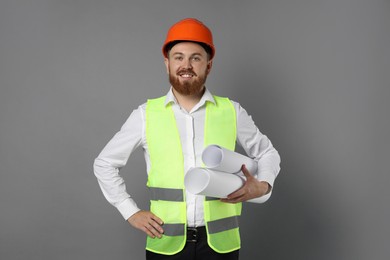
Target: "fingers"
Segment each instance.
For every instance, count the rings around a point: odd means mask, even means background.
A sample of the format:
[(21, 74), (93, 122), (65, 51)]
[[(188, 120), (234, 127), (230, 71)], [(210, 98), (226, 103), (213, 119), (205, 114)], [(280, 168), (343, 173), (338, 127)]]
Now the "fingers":
[(244, 184), (241, 188), (234, 192), (228, 195), (227, 198), (221, 199), (222, 202), (233, 203), (243, 202), (256, 197), (261, 195), (260, 194), (257, 190), (258, 183), (259, 183), (255, 177), (253, 177), (244, 164), (243, 166), (242, 164), (241, 170), (245, 176), (246, 180)]
[(246, 189), (245, 184), (243, 187), (232, 193), (227, 196), (227, 198), (225, 198), (221, 199), (222, 202), (233, 203), (243, 202), (245, 200), (245, 196), (247, 192), (246, 193)]
[(158, 217), (155, 215), (151, 213), (150, 212), (151, 216), (151, 220), (152, 219), (157, 223), (159, 224), (157, 225), (161, 225), (159, 226), (163, 225), (163, 221)]
[(154, 238), (156, 237), (161, 238), (163, 233), (164, 232), (162, 227), (160, 226), (164, 223), (163, 222), (162, 220), (152, 213), (148, 211), (140, 211), (132, 215), (128, 220), (128, 221), (131, 225), (147, 234), (149, 237)]
[(246, 167), (244, 163), (241, 168), (241, 170), (245, 176), (246, 178), (253, 177)]
[(161, 238), (163, 233), (163, 230), (160, 224), (161, 223), (163, 222), (159, 221), (161, 222), (157, 222), (154, 218), (150, 218), (149, 222), (148, 223), (145, 227), (146, 227), (146, 230), (145, 230), (148, 235), (153, 238), (156, 237)]
[(233, 197), (228, 196), (228, 198), (223, 198), (222, 197), (221, 202), (230, 203), (237, 203), (246, 201), (246, 199), (245, 195), (239, 195), (241, 196)]
[(252, 177), (251, 176), (251, 175), (244, 164), (243, 164), (241, 168), (241, 170), (244, 174), (246, 178), (246, 180), (244, 184), (241, 188), (230, 194), (224, 199), (222, 199), (220, 200), (224, 202), (235, 203), (244, 201), (245, 197), (245, 194), (248, 192), (247, 187), (248, 178)]
[(153, 223), (149, 223), (144, 226), (143, 226), (141, 230), (145, 232), (149, 237), (154, 238), (156, 237), (161, 238), (163, 232), (161, 227), (157, 224), (152, 222)]
[(246, 188), (244, 185), (243, 187), (232, 193), (227, 196), (227, 199), (231, 199), (229, 200), (235, 199), (241, 197), (242, 197), (247, 193)]

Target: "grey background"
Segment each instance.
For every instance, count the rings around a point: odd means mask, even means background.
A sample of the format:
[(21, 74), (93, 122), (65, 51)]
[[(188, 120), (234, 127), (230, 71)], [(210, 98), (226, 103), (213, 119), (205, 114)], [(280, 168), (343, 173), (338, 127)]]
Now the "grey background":
[[(242, 220), (242, 259), (389, 259), (390, 211), (389, 200), (389, 134), (390, 12), (390, 1), (356, 0), (311, 1), (307, 0), (237, 1), (91, 1), (28, 0), (22, 1), (0, 0), (0, 208), (0, 259), (143, 259), (145, 235), (128, 225), (114, 208), (105, 201), (92, 171), (93, 160), (134, 109), (148, 98), (164, 95), (169, 87), (160, 49), (169, 25), (184, 17), (197, 17), (213, 29), (217, 51), (212, 73), (207, 84), (212, 92), (240, 102), (253, 117), (262, 132), (268, 135), (282, 156), (282, 168), (271, 200), (264, 205), (245, 204)], [(142, 152), (138, 149), (122, 172), (129, 189), (141, 207), (147, 207), (145, 167)]]

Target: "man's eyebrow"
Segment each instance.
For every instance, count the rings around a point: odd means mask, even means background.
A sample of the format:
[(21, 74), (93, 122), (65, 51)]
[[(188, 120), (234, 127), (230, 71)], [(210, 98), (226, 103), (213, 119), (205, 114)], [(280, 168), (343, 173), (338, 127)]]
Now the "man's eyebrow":
[(194, 53), (190, 56), (197, 56), (195, 55), (203, 56), (202, 53)]
[[(193, 57), (192, 56), (200, 55), (198, 56), (203, 56), (202, 53), (201, 53), (195, 52), (197, 53), (193, 53), (189, 56)], [(184, 53), (180, 52), (176, 52), (172, 53), (172, 55), (184, 55)]]
[(173, 55), (185, 55), (181, 52), (175, 52), (173, 53), (171, 54)]

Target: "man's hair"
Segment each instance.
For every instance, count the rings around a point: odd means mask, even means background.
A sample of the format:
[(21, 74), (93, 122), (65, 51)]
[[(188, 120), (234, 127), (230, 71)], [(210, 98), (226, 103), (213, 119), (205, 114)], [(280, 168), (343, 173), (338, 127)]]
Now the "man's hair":
[(168, 58), (169, 56), (170, 51), (173, 47), (173, 46), (179, 43), (184, 42), (192, 42), (198, 44), (204, 48), (207, 54), (208, 61), (210, 59), (212, 51), (211, 47), (204, 43), (199, 42), (195, 41), (181, 40), (177, 40), (179, 41), (174, 41), (167, 44), (165, 48)]

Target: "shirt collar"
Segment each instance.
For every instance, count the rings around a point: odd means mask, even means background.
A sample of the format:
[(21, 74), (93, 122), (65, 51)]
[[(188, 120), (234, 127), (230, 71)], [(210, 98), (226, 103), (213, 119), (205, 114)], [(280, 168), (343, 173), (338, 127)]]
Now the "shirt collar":
[[(210, 91), (206, 88), (204, 93), (201, 99), (195, 107), (200, 107), (204, 105), (207, 101), (211, 102), (214, 104), (216, 104), (215, 100), (213, 96)], [(173, 102), (174, 103), (178, 105), (179, 105), (174, 95), (171, 87), (168, 93), (167, 93), (164, 105), (167, 106), (168, 104)]]

